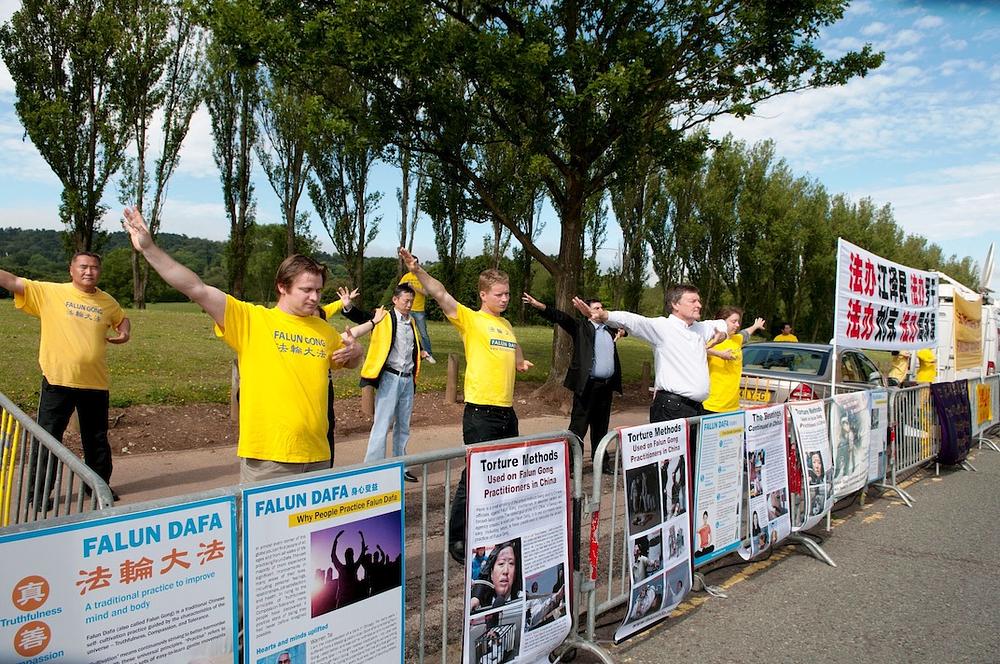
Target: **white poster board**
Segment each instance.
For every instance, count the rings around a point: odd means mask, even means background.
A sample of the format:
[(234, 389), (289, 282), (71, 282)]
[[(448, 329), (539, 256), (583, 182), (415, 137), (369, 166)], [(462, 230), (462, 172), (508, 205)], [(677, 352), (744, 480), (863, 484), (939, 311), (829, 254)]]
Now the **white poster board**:
[(404, 576), (402, 464), (391, 465), (305, 478), (246, 489), (243, 493), (244, 588), (244, 664), (269, 664), (286, 651), (294, 664), (337, 662), (403, 662), (404, 595), (401, 581)]
[(868, 453), (870, 442), (870, 414), (868, 392), (854, 392), (836, 395), (832, 400), (830, 406), (830, 439), (834, 454), (834, 495), (835, 501), (865, 487), (868, 469)]
[(788, 409), (791, 415), (793, 428), (805, 471), (805, 487), (804, 522), (797, 530), (807, 530), (815, 526), (832, 507), (834, 500), (833, 484), (834, 468), (827, 421), (823, 402), (819, 401), (788, 403)]
[(791, 531), (786, 451), (786, 429), (784, 404), (770, 407), (750, 409), (745, 412), (745, 443), (747, 468), (749, 540), (741, 550), (741, 555), (748, 560), (789, 535)]
[(888, 425), (888, 392), (884, 390), (870, 391), (870, 443), (868, 453), (868, 474), (867, 479), (869, 483), (881, 481), (886, 475), (886, 456)]
[(743, 476), (744, 413), (740, 411), (718, 415), (707, 415), (702, 418), (699, 439), (694, 498), (694, 565), (697, 566), (726, 555), (739, 547), (741, 539), (740, 535)]
[(0, 616), (0, 661), (141, 664), (155, 661), (165, 664), (186, 664), (195, 661), (211, 664), (236, 662), (236, 580), (235, 499), (222, 497), (135, 512), (0, 537), (3, 560), (0, 576), (5, 604)]
[(631, 589), (628, 612), (623, 623), (615, 632), (614, 641), (619, 642), (663, 619), (681, 602), (690, 590), (692, 581), (689, 511), (688, 428), (684, 419), (619, 429), (626, 503), (628, 561), (630, 568)]
[(563, 642), (571, 629), (570, 580), (571, 493), (569, 483), (570, 451), (566, 439), (559, 438), (494, 445), (490, 444), (471, 446), (467, 453), (468, 482), (467, 517), (468, 531), (465, 593), (463, 661), (467, 663), (514, 662), (548, 662), (548, 654)]

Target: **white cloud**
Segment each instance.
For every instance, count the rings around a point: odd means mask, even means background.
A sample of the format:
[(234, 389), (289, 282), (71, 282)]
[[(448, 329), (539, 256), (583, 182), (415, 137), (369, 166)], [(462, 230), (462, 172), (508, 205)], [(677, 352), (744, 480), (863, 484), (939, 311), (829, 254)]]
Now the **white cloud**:
[(872, 3), (865, 0), (859, 0), (859, 1), (851, 3), (848, 9), (847, 16), (862, 16), (870, 14), (875, 11), (872, 5)]
[(953, 38), (949, 35), (947, 35), (942, 38), (941, 43), (942, 48), (949, 50), (961, 51), (967, 48), (968, 44), (966, 40), (959, 38)]
[(213, 145), (210, 116), (206, 107), (203, 105), (193, 116), (190, 128), (182, 147), (178, 172), (192, 177), (218, 179), (219, 172), (212, 155)]
[(222, 203), (209, 203), (190, 201), (172, 197), (165, 202), (161, 226), (162, 231), (215, 240), (227, 240), (229, 232), (229, 223)]
[(923, 39), (923, 35), (919, 32), (909, 29), (905, 29), (898, 32), (889, 39), (882, 48), (889, 50), (916, 45)]
[(928, 15), (916, 20), (913, 26), (919, 29), (931, 29), (939, 27), (943, 25), (944, 21), (940, 16)]
[(873, 36), (883, 34), (891, 28), (888, 24), (879, 21), (874, 22), (869, 24), (862, 28), (861, 33), (866, 36)]
[(18, 206), (4, 207), (0, 208), (0, 227), (8, 227), (30, 229), (40, 229), (63, 230), (64, 226), (60, 221), (58, 212), (59, 202), (57, 198), (52, 201), (43, 205)]

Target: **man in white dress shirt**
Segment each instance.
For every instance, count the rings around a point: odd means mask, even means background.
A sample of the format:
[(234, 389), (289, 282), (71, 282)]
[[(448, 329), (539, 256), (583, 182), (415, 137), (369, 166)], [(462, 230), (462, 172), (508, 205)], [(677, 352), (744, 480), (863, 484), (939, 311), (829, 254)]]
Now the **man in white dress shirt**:
[(672, 309), (671, 316), (651, 318), (625, 311), (595, 312), (582, 300), (574, 298), (574, 306), (587, 317), (594, 315), (618, 327), (622, 327), (630, 334), (649, 343), (654, 348), (655, 394), (650, 410), (650, 423), (703, 415), (702, 403), (709, 393), (709, 378), (706, 349), (727, 338), (725, 321), (699, 321), (702, 306), (698, 289), (688, 284), (679, 284), (669, 288), (665, 296)]

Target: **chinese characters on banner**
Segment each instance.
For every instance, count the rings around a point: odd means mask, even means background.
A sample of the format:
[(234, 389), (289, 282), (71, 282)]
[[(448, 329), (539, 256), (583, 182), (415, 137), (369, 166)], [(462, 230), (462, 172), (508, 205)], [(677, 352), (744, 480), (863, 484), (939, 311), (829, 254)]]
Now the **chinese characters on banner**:
[(976, 425), (981, 428), (986, 424), (992, 421), (993, 417), (991, 408), (992, 404), (991, 385), (987, 384), (976, 384), (976, 400), (977, 404), (976, 411)]
[(854, 392), (835, 396), (830, 405), (830, 438), (834, 451), (834, 499), (838, 500), (843, 497), (861, 489), (865, 486), (868, 473), (868, 455), (870, 443), (871, 415), (868, 392)]
[(974, 369), (979, 368), (982, 363), (982, 300), (981, 296), (971, 300), (967, 300), (955, 289), (953, 301), (954, 305), (954, 334), (955, 370)]
[(571, 629), (570, 594), (570, 524), (569, 449), (566, 439), (549, 439), (498, 445), (477, 445), (467, 451), (468, 491), (463, 662), (481, 664), (496, 662), (548, 662), (548, 654), (563, 641)]
[(833, 480), (834, 472), (832, 455), (826, 416), (822, 400), (804, 403), (788, 403), (788, 410), (791, 415), (793, 429), (805, 469), (807, 482), (804, 486), (804, 521), (796, 530), (808, 530), (817, 524), (829, 510), (834, 503)]
[(835, 341), (838, 346), (887, 350), (916, 349), (934, 347), (937, 336), (938, 277), (935, 273), (916, 270), (887, 260), (839, 238), (838, 243), (837, 308), (835, 314)]
[(155, 661), (165, 664), (187, 664), (194, 661), (210, 664), (236, 663), (236, 580), (235, 499), (223, 497), (27, 532), (0, 538), (5, 561), (0, 570), (1, 603), (0, 619), (0, 661), (142, 664)]
[(295, 480), (247, 489), (243, 493), (244, 589), (244, 664), (270, 664), (286, 651), (294, 664), (337, 662), (403, 662), (404, 600), (401, 582), (404, 571), (402, 492), (402, 464), (389, 465)]
[(684, 419), (619, 429), (624, 476), (627, 529), (627, 544), (631, 586), (628, 612), (622, 624), (615, 632), (614, 641), (618, 642), (665, 618), (684, 598), (691, 588), (692, 579), (688, 479), (688, 428)]
[(720, 414), (702, 417), (699, 440), (694, 497), (695, 511), (694, 515), (695, 527), (694, 562), (696, 566), (723, 556), (738, 548), (740, 541), (740, 510), (742, 497), (743, 479), (742, 466), (743, 462), (744, 412)]
[(753, 557), (789, 535), (791, 530), (788, 474), (787, 470), (785, 408), (783, 404), (769, 407), (750, 409), (745, 412), (745, 445), (748, 482), (748, 509), (750, 522), (749, 537), (749, 547), (743, 546), (739, 551), (746, 560)]

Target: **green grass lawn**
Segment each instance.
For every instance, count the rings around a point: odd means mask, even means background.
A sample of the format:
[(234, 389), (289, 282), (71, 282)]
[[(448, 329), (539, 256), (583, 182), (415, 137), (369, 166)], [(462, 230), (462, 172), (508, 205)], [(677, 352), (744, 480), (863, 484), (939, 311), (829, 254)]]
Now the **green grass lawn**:
[[(132, 340), (123, 346), (108, 346), (108, 357), (111, 379), (111, 401), (113, 406), (228, 401), (233, 351), (214, 336), (211, 320), (194, 304), (153, 304), (146, 311), (127, 310), (132, 322)], [(11, 299), (0, 300), (0, 325), (5, 343), (0, 373), (0, 391), (29, 411), (36, 409), (40, 377), (37, 360), (39, 331), (39, 321), (16, 310)], [(452, 353), (459, 355), (460, 373), (464, 371), (464, 356), (457, 330), (446, 322), (428, 322), (437, 365), (423, 364), (418, 391), (444, 390), (447, 376), (447, 354)], [(527, 359), (534, 363), (534, 369), (517, 377), (520, 381), (544, 382), (551, 365), (552, 327), (516, 326), (515, 331)], [(627, 337), (618, 343), (626, 383), (640, 379), (642, 362), (651, 360), (651, 351), (644, 343)], [(335, 372), (337, 396), (350, 396), (359, 394), (357, 369)], [(337, 315), (332, 322), (341, 330), (350, 323)]]

